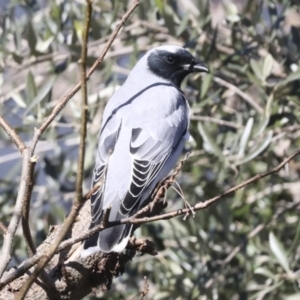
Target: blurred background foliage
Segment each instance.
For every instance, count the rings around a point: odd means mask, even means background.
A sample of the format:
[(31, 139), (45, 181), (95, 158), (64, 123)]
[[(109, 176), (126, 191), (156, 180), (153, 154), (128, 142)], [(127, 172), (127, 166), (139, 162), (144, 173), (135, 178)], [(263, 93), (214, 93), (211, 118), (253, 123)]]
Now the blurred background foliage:
[[(114, 43), (104, 62), (88, 82), (89, 100), (89, 116), (85, 174), (85, 191), (89, 190), (95, 152), (103, 109), (107, 100), (124, 80), (132, 67), (144, 51), (161, 44), (174, 44), (189, 47), (192, 53), (208, 65), (211, 72), (206, 76), (192, 75), (184, 82), (182, 87), (189, 99), (192, 110), (191, 133), (192, 139), (185, 149), (193, 151), (177, 180), (191, 205), (216, 195), (258, 173), (274, 168), (289, 154), (300, 147), (300, 62), (300, 1), (282, 0), (267, 1), (257, 0), (147, 0), (143, 0)], [(300, 189), (300, 159), (296, 158), (279, 172), (255, 183), (184, 221), (181, 217), (145, 225), (136, 231), (135, 235), (153, 240), (158, 251), (158, 256), (138, 256), (129, 264), (123, 276), (115, 280), (111, 291), (90, 297), (105, 299), (131, 299), (142, 289), (144, 275), (148, 277), (149, 293), (145, 299), (278, 299), (293, 300), (300, 299), (300, 223), (299, 219)], [(34, 130), (47, 116), (58, 101), (79, 79), (79, 60), (85, 5), (85, 0), (12, 0), (1, 0), (0, 12), (0, 111), (25, 141), (29, 142)], [(43, 241), (50, 225), (61, 223), (70, 206), (74, 196), (77, 153), (79, 139), (80, 97), (79, 92), (68, 104), (45, 133), (37, 148), (39, 159), (36, 169), (30, 224), (37, 245)], [(20, 179), (21, 157), (4, 131), (0, 129), (0, 220), (7, 225), (10, 219)], [(130, 3), (126, 1), (94, 0), (89, 42), (88, 65), (93, 63), (112, 30)], [(27, 255), (20, 229), (15, 240), (12, 265), (20, 263)], [(183, 199), (171, 188), (168, 193), (168, 211), (183, 207)]]

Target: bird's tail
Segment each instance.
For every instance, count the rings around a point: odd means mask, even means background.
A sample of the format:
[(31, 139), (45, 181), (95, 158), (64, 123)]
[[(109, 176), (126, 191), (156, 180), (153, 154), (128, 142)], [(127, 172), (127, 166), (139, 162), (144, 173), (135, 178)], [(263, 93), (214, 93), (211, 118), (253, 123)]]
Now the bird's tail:
[[(124, 224), (120, 225), (105, 229), (100, 232), (93, 235), (87, 239), (84, 243), (83, 248), (81, 252), (81, 257), (86, 257), (90, 255), (100, 251), (105, 253), (114, 252), (120, 252), (124, 250), (128, 242), (131, 232), (132, 228), (132, 224)], [(92, 222), (90, 227), (92, 228), (97, 225)]]

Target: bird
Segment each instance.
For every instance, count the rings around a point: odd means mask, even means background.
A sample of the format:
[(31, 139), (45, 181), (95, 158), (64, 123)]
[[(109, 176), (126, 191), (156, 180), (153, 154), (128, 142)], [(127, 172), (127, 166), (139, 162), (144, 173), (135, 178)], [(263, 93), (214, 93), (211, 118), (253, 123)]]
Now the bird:
[[(192, 55), (187, 49), (172, 45), (164, 45), (149, 50), (134, 66), (124, 83), (109, 100), (104, 110), (92, 181), (92, 188), (100, 182), (100, 187), (91, 194), (91, 229), (101, 223), (107, 209), (110, 208), (108, 222), (118, 221), (130, 217), (147, 204), (148, 199), (155, 188), (171, 171), (182, 153), (185, 142), (189, 139), (189, 130), (190, 108), (187, 100), (180, 86), (183, 80), (188, 74), (196, 72), (208, 72), (207, 66)], [(84, 242), (80, 257), (86, 257), (97, 252), (109, 253), (114, 252), (122, 252), (126, 247), (132, 231), (132, 224), (123, 224), (107, 228), (91, 236)]]

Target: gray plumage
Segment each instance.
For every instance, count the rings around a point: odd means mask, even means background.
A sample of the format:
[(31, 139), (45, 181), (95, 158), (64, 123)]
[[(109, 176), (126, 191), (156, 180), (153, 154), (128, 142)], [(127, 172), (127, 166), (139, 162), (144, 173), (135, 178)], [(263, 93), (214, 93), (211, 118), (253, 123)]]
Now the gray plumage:
[[(112, 96), (105, 108), (97, 153), (92, 187), (101, 179), (105, 183), (91, 196), (91, 203), (92, 219), (91, 228), (101, 223), (103, 215), (107, 208), (111, 206), (109, 221), (114, 221), (129, 217), (135, 213), (141, 208), (155, 187), (174, 167), (182, 151), (185, 142), (189, 136), (188, 130), (189, 122), (189, 106), (184, 94), (180, 89), (181, 82), (185, 76), (192, 72), (208, 72), (207, 68), (196, 60), (188, 51), (180, 47), (172, 46), (161, 46), (148, 51), (145, 56), (141, 58), (131, 72), (123, 86)], [(84, 257), (98, 251), (107, 252), (120, 252), (126, 247), (132, 228), (131, 224), (125, 224), (106, 229), (86, 240), (81, 255)]]

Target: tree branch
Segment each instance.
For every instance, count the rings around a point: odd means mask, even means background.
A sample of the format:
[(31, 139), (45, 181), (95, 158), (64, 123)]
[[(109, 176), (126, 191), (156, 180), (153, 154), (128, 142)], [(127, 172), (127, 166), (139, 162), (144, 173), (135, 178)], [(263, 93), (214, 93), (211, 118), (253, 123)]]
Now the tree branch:
[(85, 145), (87, 129), (88, 107), (86, 77), (86, 68), (87, 46), (88, 36), (90, 25), (92, 10), (92, 0), (86, 0), (87, 7), (86, 8), (85, 22), (82, 41), (82, 49), (81, 58), (79, 62), (81, 70), (82, 103), (81, 106), (81, 120), (80, 143), (79, 147), (78, 160), (76, 184), (76, 197), (70, 213), (63, 225), (56, 239), (44, 257), (39, 261), (37, 266), (16, 297), (17, 300), (23, 300), (31, 286), (38, 276), (43, 270), (45, 266), (52, 258), (57, 248), (73, 224), (83, 204), (82, 188), (84, 167), (85, 149)]
[(15, 143), (21, 154), (26, 147), (26, 146), (24, 143), (15, 131), (6, 121), (0, 113), (0, 125), (11, 139), (11, 140)]
[[(164, 220), (172, 218), (179, 215), (183, 215), (189, 212), (189, 209), (181, 209), (160, 215), (152, 217), (139, 218), (135, 218), (135, 216), (116, 222), (110, 222), (105, 225), (101, 224), (87, 231), (82, 234), (77, 234), (75, 238), (71, 238), (66, 240), (57, 248), (56, 253), (58, 253), (85, 239), (98, 232), (106, 228), (126, 223), (136, 224), (140, 224), (152, 222), (159, 220)], [(204, 202), (198, 203), (193, 207), (194, 211), (204, 209), (216, 202), (222, 198), (250, 184), (274, 173), (278, 172), (289, 162), (298, 155), (300, 154), (300, 149), (289, 156), (278, 165), (278, 166), (267, 172), (259, 174), (245, 181), (240, 184), (233, 187), (221, 194), (217, 196), (207, 200)], [(43, 253), (39, 252), (38, 254), (31, 258), (26, 260), (24, 263), (15, 270), (7, 275), (4, 279), (0, 281), (0, 288), (1, 288), (10, 282), (21, 276), (39, 261), (43, 257)], [(85, 197), (89, 196), (92, 192), (99, 187), (94, 188)], [(139, 211), (136, 215), (140, 215)]]
[(28, 185), (27, 183), (28, 179), (28, 174), (31, 174), (33, 166), (30, 160), (30, 156), (29, 149), (25, 148), (22, 153), (23, 153), (23, 158), (21, 175), (21, 179), (20, 183), (19, 190), (13, 214), (6, 232), (4, 238), (3, 244), (0, 255), (1, 259), (0, 264), (0, 278), (1, 278), (11, 258), (11, 252), (13, 240), (17, 227), (19, 223), (22, 212), (23, 204), (23, 199), (27, 193)]

